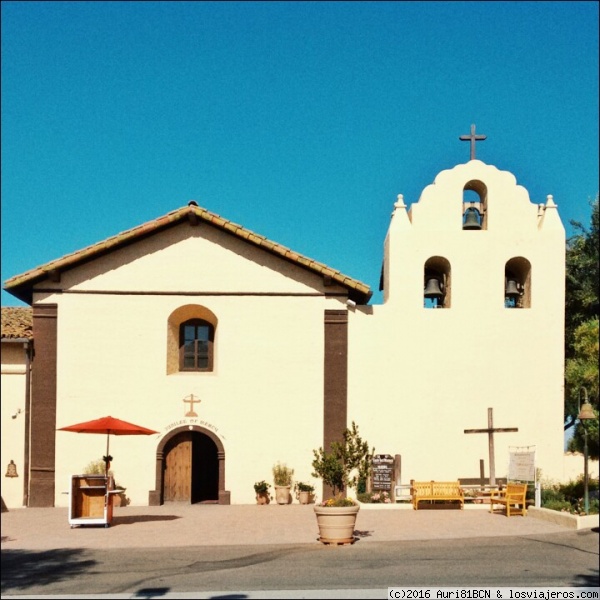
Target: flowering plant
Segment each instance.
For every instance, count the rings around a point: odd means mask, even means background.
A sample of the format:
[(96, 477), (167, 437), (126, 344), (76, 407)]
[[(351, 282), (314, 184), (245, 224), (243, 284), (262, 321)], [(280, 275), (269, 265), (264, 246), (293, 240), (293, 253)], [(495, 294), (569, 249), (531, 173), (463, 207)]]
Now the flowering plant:
[(347, 497), (343, 497), (340, 493), (334, 497), (319, 503), (319, 506), (328, 507), (346, 507), (355, 506), (356, 502), (352, 499)]
[(376, 492), (371, 495), (371, 502), (374, 503), (391, 503), (391, 499), (389, 493), (385, 491), (380, 491), (382, 492)]
[(360, 503), (392, 503), (391, 497), (389, 492), (381, 490), (373, 492), (363, 492), (357, 494), (357, 498)]

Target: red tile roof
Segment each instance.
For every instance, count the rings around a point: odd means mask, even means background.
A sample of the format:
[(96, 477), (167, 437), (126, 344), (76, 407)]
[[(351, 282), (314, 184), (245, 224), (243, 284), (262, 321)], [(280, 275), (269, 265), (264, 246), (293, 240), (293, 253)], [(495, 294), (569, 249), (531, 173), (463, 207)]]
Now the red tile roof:
[(102, 241), (15, 276), (5, 281), (5, 290), (22, 300), (31, 304), (33, 288), (35, 284), (47, 278), (55, 271), (61, 272), (67, 270), (119, 248), (159, 232), (189, 218), (196, 218), (226, 232), (306, 269), (329, 279), (347, 289), (349, 298), (360, 304), (367, 304), (372, 294), (369, 286), (315, 260), (308, 258), (226, 219), (199, 206), (193, 201), (186, 206), (173, 211), (163, 216), (133, 228)]
[(33, 337), (32, 332), (32, 307), (1, 307), (1, 338), (6, 340), (11, 339), (30, 339)]

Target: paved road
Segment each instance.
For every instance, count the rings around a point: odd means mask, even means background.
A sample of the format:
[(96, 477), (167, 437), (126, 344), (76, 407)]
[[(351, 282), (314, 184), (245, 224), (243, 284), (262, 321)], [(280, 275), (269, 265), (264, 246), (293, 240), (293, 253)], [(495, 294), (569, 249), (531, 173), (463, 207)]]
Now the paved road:
[(291, 506), (183, 507), (129, 507), (119, 510), (111, 528), (68, 528), (65, 509), (23, 509), (2, 515), (2, 598), (56, 596), (124, 598), (195, 598), (340, 597), (385, 598), (388, 586), (562, 587), (598, 585), (598, 529), (570, 530), (528, 517), (505, 517), (482, 511), (450, 511), (362, 510), (357, 521), (357, 542), (351, 546), (329, 547), (316, 542), (315, 519), (311, 507)]
[(106, 594), (110, 597), (164, 597), (168, 594), (189, 592), (194, 597), (216, 597), (265, 597), (264, 590), (297, 590), (315, 591), (352, 589), (371, 590), (372, 595), (354, 597), (384, 597), (389, 586), (490, 587), (565, 587), (598, 585), (598, 533), (590, 530), (539, 535), (451, 540), (430, 540), (403, 542), (356, 543), (346, 547), (327, 547), (319, 544), (159, 548), (139, 549), (67, 549), (44, 551), (4, 551), (2, 559), (2, 593), (14, 595), (26, 594), (34, 596), (49, 595)]

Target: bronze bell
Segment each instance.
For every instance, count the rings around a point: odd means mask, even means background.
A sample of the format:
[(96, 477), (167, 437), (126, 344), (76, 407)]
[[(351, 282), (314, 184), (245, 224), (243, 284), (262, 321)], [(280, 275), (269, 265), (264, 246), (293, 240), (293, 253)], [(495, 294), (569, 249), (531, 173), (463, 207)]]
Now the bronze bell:
[(16, 464), (15, 464), (13, 460), (11, 460), (9, 464), (7, 466), (7, 471), (5, 475), (5, 477), (18, 477)]
[(463, 230), (481, 230), (481, 214), (477, 208), (470, 207), (466, 209), (464, 215)]
[(441, 298), (444, 296), (443, 289), (443, 283), (441, 283), (437, 277), (431, 276), (426, 280), (426, 284), (424, 290), (424, 297), (429, 298)]
[(505, 296), (511, 298), (515, 298), (521, 295), (520, 284), (514, 279), (507, 279), (505, 290)]

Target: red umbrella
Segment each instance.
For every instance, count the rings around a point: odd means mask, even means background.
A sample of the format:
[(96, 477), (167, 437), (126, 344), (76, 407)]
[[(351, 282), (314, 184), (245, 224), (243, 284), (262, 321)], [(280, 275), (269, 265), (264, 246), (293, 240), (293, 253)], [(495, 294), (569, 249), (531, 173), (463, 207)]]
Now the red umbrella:
[(106, 465), (106, 472), (108, 473), (111, 458), (109, 454), (109, 444), (110, 434), (117, 435), (151, 435), (159, 432), (137, 425), (109, 416), (61, 428), (58, 428), (62, 431), (69, 431), (79, 433), (106, 434), (107, 438), (106, 456), (104, 458)]

